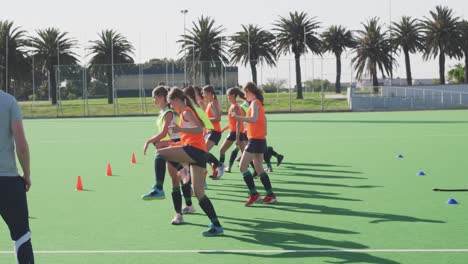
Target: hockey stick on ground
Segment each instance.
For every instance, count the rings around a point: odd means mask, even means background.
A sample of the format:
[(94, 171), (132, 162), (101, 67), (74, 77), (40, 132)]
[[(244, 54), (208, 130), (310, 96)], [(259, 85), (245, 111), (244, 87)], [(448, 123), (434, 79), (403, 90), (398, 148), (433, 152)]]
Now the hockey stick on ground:
[(446, 189), (434, 188), (433, 191), (449, 192), (468, 192), (468, 189)]

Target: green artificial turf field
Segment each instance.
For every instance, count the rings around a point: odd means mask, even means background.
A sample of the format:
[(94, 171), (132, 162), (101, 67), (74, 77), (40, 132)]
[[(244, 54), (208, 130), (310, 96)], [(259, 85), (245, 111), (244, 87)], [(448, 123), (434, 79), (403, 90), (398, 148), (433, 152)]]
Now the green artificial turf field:
[[(166, 199), (161, 201), (143, 201), (140, 197), (154, 184), (152, 147), (149, 156), (142, 156), (143, 142), (155, 132), (154, 117), (26, 120), (25, 127), (31, 150), (33, 184), (28, 196), (36, 263), (269, 263), (370, 263), (383, 264), (406, 263), (466, 263), (468, 256), (468, 192), (433, 192), (432, 188), (468, 188), (468, 111), (424, 111), (419, 112), (298, 114), (269, 114), (268, 144), (285, 156), (284, 162), (269, 175), (279, 200), (275, 205), (256, 204), (248, 208), (243, 205), (247, 198), (247, 189), (237, 167), (217, 181), (209, 180), (207, 194), (211, 199), (225, 229), (224, 237), (205, 238), (200, 235), (207, 228), (208, 220), (194, 199), (197, 213), (185, 216), (186, 225), (172, 226), (170, 222), (174, 213), (170, 196), (171, 182), (167, 174), (165, 183)], [(6, 225), (2, 223), (0, 227), (0, 263), (15, 263), (11, 242)], [(74, 191), (78, 174), (82, 178), (85, 191)], [(111, 163), (114, 177), (105, 176), (107, 163)], [(137, 164), (130, 164), (132, 151), (136, 153)], [(457, 199), (458, 205), (446, 204), (451, 197)], [(427, 176), (417, 176), (418, 171), (424, 171)], [(257, 188), (264, 193), (258, 179)], [(405, 158), (396, 158), (401, 153)]]

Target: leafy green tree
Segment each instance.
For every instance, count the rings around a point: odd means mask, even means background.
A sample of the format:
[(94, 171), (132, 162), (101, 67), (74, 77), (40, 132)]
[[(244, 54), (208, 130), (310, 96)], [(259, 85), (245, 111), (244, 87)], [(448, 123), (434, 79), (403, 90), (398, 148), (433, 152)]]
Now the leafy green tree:
[(0, 89), (4, 89), (7, 92), (16, 93), (16, 91), (12, 91), (11, 81), (15, 80), (15, 86), (26, 81), (25, 79), (30, 76), (31, 68), (30, 60), (25, 49), (26, 45), (26, 32), (19, 27), (15, 27), (13, 21), (3, 20), (5, 21), (0, 20)]
[[(132, 44), (122, 35), (115, 30), (107, 29), (98, 34), (98, 39), (90, 42), (93, 44), (89, 48), (89, 52), (88, 56), (91, 56), (90, 62), (90, 69), (93, 74), (104, 77), (107, 81), (107, 92), (108, 104), (113, 104), (113, 100), (114, 96), (113, 91), (113, 74), (119, 75), (121, 71), (121, 67), (116, 68), (115, 64), (125, 64), (134, 63), (133, 55), (135, 50)], [(114, 68), (114, 73), (113, 72), (113, 66)]]
[(251, 69), (253, 82), (257, 84), (257, 64), (261, 64), (265, 63), (270, 66), (276, 66), (276, 54), (274, 48), (274, 43), (275, 39), (274, 35), (269, 32), (262, 29), (254, 25), (250, 24), (248, 25), (242, 25), (243, 31), (237, 32), (231, 38), (233, 44), (229, 51), (231, 55), (231, 61), (234, 63), (242, 63), (245, 67), (248, 63)]
[(392, 41), (396, 48), (402, 49), (405, 59), (406, 74), (407, 84), (411, 86), (412, 84), (412, 77), (410, 57), (410, 53), (415, 53), (424, 49), (423, 43), (424, 39), (421, 30), (422, 26), (417, 20), (407, 16), (403, 16), (399, 22), (393, 22), (392, 29)]
[(341, 56), (344, 51), (348, 48), (353, 48), (356, 44), (351, 31), (341, 26), (332, 25), (323, 32), (321, 36), (322, 40), (322, 47), (324, 52), (331, 52), (335, 55), (336, 59), (336, 76), (335, 89), (336, 93), (341, 93)]
[(463, 20), (458, 24), (460, 35), (460, 48), (464, 56), (464, 83), (468, 83), (468, 22), (467, 20)]
[(390, 75), (396, 60), (392, 57), (392, 46), (387, 32), (383, 30), (378, 18), (372, 18), (364, 24), (363, 22), (364, 30), (357, 30), (356, 46), (354, 51), (356, 56), (352, 60), (356, 74), (356, 79), (361, 79), (365, 73), (370, 75), (372, 79), (372, 83), (374, 87), (374, 91), (378, 93), (378, 79), (377, 74), (379, 69), (381, 72), (384, 79), (386, 75)]
[(212, 73), (219, 76), (224, 64), (225, 65), (229, 64), (229, 60), (227, 56), (227, 51), (228, 47), (226, 37), (222, 36), (224, 29), (222, 26), (215, 26), (215, 20), (209, 17), (202, 16), (195, 22), (193, 22), (193, 28), (187, 30), (188, 33), (183, 35), (181, 39), (176, 42), (181, 43), (181, 49), (178, 54), (184, 54), (180, 60), (187, 62), (188, 72), (189, 76), (193, 78), (201, 73), (204, 74), (205, 84), (210, 84), (210, 77)]
[(466, 80), (464, 74), (465, 76), (466, 65), (465, 67), (461, 64), (456, 64), (452, 69), (448, 71), (449, 82), (457, 84), (464, 83), (465, 83)]
[(453, 10), (447, 7), (438, 5), (434, 11), (430, 11), (430, 17), (426, 17), (422, 22), (423, 23), (424, 43), (425, 49), (423, 57), (426, 61), (432, 58), (439, 58), (439, 76), (441, 84), (445, 84), (445, 67), (446, 55), (450, 58), (459, 57), (460, 53), (457, 40), (459, 37), (458, 26), (459, 18), (454, 15)]
[(290, 12), (288, 17), (280, 17), (274, 24), (274, 31), (276, 31), (277, 43), (277, 55), (293, 53), (294, 54), (295, 64), (296, 80), (297, 94), (296, 99), (303, 99), (302, 89), (301, 70), (300, 59), (301, 55), (306, 53), (308, 48), (312, 53), (321, 54), (322, 51), (321, 44), (317, 31), (319, 28), (320, 23), (315, 20), (315, 17), (311, 18), (307, 13), (303, 12), (299, 13), (297, 12)]
[(37, 30), (37, 36), (30, 38), (28, 44), (32, 49), (32, 54), (35, 59), (35, 63), (42, 66), (45, 71), (45, 73), (50, 79), (50, 96), (54, 106), (57, 102), (57, 87), (56, 68), (59, 63), (62, 65), (78, 65), (78, 60), (77, 55), (72, 51), (76, 46), (76, 41), (68, 37), (68, 32), (63, 32), (56, 28), (48, 28), (43, 30)]

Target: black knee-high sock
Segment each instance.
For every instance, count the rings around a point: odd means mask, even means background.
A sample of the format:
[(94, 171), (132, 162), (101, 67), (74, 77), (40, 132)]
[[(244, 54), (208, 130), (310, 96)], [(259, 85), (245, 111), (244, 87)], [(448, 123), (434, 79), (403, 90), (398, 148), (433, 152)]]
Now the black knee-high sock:
[(17, 254), (17, 259), (18, 263), (34, 263), (34, 258), (32, 246), (30, 238), (29, 240), (22, 244), (19, 248)]
[(214, 207), (211, 202), (209, 198), (206, 195), (199, 200), (199, 204), (200, 206), (213, 224), (214, 225), (218, 227), (220, 227), (221, 226), (216, 214)]
[(249, 170), (243, 172), (243, 178), (248, 187), (250, 196), (251, 195), (256, 194), (257, 192), (253, 178), (253, 177)]
[(180, 214), (181, 214), (182, 204), (182, 198), (179, 185), (178, 187), (173, 187), (172, 196), (173, 203), (175, 211)]
[(192, 205), (191, 196), (191, 184), (189, 183), (185, 184), (183, 184), (181, 190), (182, 188), (183, 197), (184, 195), (185, 202), (187, 206), (191, 206)]
[(220, 163), (224, 163), (225, 161), (225, 154), (223, 153), (221, 154), (220, 155), (220, 160), (219, 158)]
[(274, 151), (273, 147), (268, 147), (267, 149), (267, 153), (268, 151), (272, 156), (277, 157), (279, 154), (275, 151)]
[(233, 165), (236, 158), (238, 154), (239, 150), (238, 148), (235, 148), (231, 153), (229, 161), (229, 167), (230, 169)]
[(207, 153), (207, 162), (208, 164), (212, 164), (216, 167), (218, 167), (220, 164), (219, 160), (212, 154), (211, 153)]
[(155, 169), (156, 188), (159, 190), (163, 190), (163, 186), (165, 177), (166, 169), (166, 162), (161, 155), (157, 155), (155, 159), (154, 165)]
[(260, 176), (261, 181), (268, 195), (273, 194), (271, 183), (270, 179), (267, 173), (265, 172), (263, 172)]
[(264, 152), (264, 160), (267, 166), (267, 167), (271, 167), (271, 159), (272, 155), (270, 151), (269, 150), (268, 152), (269, 148), (265, 154)]

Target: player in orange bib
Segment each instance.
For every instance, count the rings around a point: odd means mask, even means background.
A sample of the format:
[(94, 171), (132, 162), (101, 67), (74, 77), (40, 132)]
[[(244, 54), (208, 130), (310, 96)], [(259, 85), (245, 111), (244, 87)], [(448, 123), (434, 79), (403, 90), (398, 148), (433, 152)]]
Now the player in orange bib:
[(206, 167), (206, 158), (207, 148), (203, 136), (203, 130), (204, 124), (201, 120), (192, 104), (191, 100), (184, 95), (183, 91), (177, 88), (172, 88), (168, 96), (168, 101), (179, 115), (180, 119), (179, 125), (171, 125), (169, 128), (171, 133), (180, 133), (181, 145), (169, 147), (157, 150), (156, 155), (168, 161), (179, 170), (183, 166), (179, 163), (186, 163), (190, 164), (190, 169), (194, 193), (199, 201), (199, 205), (207, 215), (211, 222), (207, 231), (201, 233), (205, 236), (218, 236), (223, 234), (223, 229), (219, 221), (213, 205), (210, 200), (205, 194), (203, 187), (204, 176), (203, 171)]
[(203, 87), (203, 95), (206, 102), (208, 102), (205, 111), (209, 119), (213, 123), (214, 129), (208, 131), (206, 137), (206, 142), (208, 151), (207, 158), (207, 162), (212, 165), (213, 173), (212, 178), (217, 179), (221, 178), (224, 173), (225, 165), (217, 159), (214, 155), (209, 152), (214, 146), (218, 144), (221, 138), (221, 108), (215, 92), (213, 86), (209, 85)]
[[(239, 105), (236, 100), (238, 96), (243, 99), (246, 100), (244, 93), (240, 89), (236, 88), (229, 88), (227, 92), (228, 99), (231, 105), (228, 111), (228, 128), (230, 132), (228, 136), (225, 140), (220, 150), (220, 162), (224, 164), (226, 151), (231, 147), (233, 143), (236, 143), (236, 147), (243, 151), (247, 143), (247, 137), (244, 131), (244, 122), (235, 119), (232, 115), (233, 112), (240, 116), (244, 116), (244, 113), (242, 109)], [(230, 161), (230, 166), (225, 171), (230, 173), (232, 165)]]
[(248, 143), (242, 155), (240, 163), (240, 170), (243, 175), (244, 180), (248, 187), (250, 195), (249, 198), (245, 204), (245, 206), (250, 206), (261, 198), (259, 193), (257, 192), (252, 174), (248, 169), (249, 162), (253, 161), (255, 170), (259, 176), (267, 194), (261, 203), (268, 204), (273, 203), (277, 201), (276, 195), (273, 193), (270, 178), (263, 168), (263, 156), (267, 149), (266, 142), (266, 119), (263, 104), (263, 95), (262, 90), (258, 89), (256, 85), (252, 82), (248, 82), (244, 88), (244, 92), (247, 99), (251, 103), (245, 117), (232, 113), (232, 116), (239, 120), (247, 123), (247, 131)]

